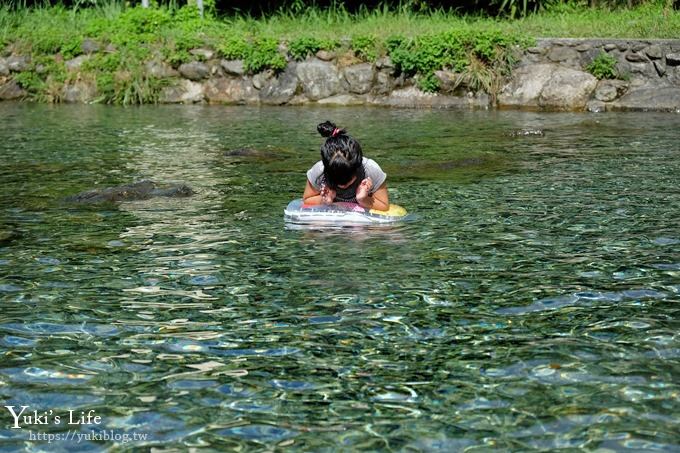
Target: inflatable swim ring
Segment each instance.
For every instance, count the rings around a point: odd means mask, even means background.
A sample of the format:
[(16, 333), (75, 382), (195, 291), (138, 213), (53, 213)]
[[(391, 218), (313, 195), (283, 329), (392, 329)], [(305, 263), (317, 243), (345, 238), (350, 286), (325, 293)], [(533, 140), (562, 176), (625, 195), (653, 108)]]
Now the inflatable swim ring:
[(382, 225), (405, 221), (412, 218), (403, 207), (391, 203), (387, 211), (368, 210), (355, 203), (337, 202), (330, 205), (305, 205), (302, 199), (297, 199), (290, 202), (284, 211), (284, 221), (291, 224), (306, 225), (345, 226), (370, 225)]

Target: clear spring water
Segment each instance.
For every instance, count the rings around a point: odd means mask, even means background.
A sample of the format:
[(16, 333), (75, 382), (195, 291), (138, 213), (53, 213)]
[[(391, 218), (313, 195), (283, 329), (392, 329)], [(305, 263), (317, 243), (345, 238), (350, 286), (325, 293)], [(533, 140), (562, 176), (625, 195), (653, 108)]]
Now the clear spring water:
[[(671, 114), (559, 114), (352, 109), (288, 108), (36, 106), (0, 103), (0, 402), (51, 414), (48, 423), (13, 430), (10, 412), (1, 409), (0, 449), (87, 451), (116, 446), (126, 449), (160, 447), (260, 450), (274, 448), (320, 451), (467, 451), (553, 449), (680, 450), (680, 116)], [(296, 231), (283, 228), (282, 212), (288, 201), (301, 195), (306, 169), (317, 160), (320, 140), (314, 125), (328, 118), (349, 129), (387, 172), (392, 199), (419, 216), (419, 221), (387, 230)], [(159, 198), (115, 205), (74, 206), (62, 198), (88, 189), (144, 180), (188, 183), (198, 194), (188, 199)], [(99, 424), (67, 425), (68, 410), (100, 415)], [(225, 157), (225, 151), (245, 147), (261, 151), (255, 157)], [(545, 130), (545, 136), (510, 137), (509, 132), (530, 128)]]

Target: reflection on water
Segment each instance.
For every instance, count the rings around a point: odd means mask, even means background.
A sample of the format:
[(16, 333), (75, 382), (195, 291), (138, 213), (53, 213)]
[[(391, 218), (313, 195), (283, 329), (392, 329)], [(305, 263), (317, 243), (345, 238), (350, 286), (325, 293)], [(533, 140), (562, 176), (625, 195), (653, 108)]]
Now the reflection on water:
[[(569, 449), (680, 450), (678, 388), (680, 272), (680, 192), (677, 187), (680, 165), (676, 115), (610, 114), (605, 115), (289, 108), (33, 106), (0, 103), (2, 161), (0, 165), (0, 392), (3, 405), (27, 405), (38, 411), (96, 411), (103, 423), (75, 428), (74, 434), (106, 429), (114, 438), (85, 437), (79, 444), (30, 439), (25, 430), (11, 430), (8, 412), (0, 429), (0, 450), (96, 450), (105, 445), (259, 450), (274, 447), (319, 451), (374, 450), (419, 451)], [(344, 125), (387, 171), (392, 199), (418, 215), (418, 221), (387, 229), (299, 231), (283, 228), (282, 209), (303, 191), (305, 170), (319, 158), (315, 125), (328, 118)], [(190, 184), (198, 193), (189, 199), (165, 199), (80, 207), (63, 202), (64, 197), (91, 188), (142, 180)], [(508, 131), (541, 128), (545, 136), (511, 137)], [(33, 431), (57, 434), (74, 427), (52, 424)], [(235, 148), (257, 149), (254, 155), (224, 155)]]

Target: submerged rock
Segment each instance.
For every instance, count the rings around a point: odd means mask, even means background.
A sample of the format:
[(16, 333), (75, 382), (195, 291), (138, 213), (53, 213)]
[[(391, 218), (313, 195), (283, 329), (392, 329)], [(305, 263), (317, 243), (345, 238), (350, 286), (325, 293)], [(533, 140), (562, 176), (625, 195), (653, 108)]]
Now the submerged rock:
[(164, 187), (159, 187), (155, 182), (148, 180), (144, 180), (135, 183), (124, 185), (91, 190), (68, 197), (64, 200), (70, 202), (84, 204), (144, 200), (155, 197), (188, 197), (195, 193), (190, 187), (183, 184)]
[(543, 136), (545, 135), (542, 129), (521, 129), (519, 130), (512, 131), (507, 134), (507, 135), (511, 137), (536, 136)]
[(9, 225), (0, 225), (0, 244), (7, 243), (11, 241), (18, 236), (17, 232), (13, 229), (10, 228)]

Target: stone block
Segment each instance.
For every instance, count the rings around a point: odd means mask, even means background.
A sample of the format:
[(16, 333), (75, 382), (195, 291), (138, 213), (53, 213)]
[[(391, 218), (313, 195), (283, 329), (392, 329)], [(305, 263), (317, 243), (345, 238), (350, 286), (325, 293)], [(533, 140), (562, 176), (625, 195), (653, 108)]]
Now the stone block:
[(655, 70), (656, 70), (659, 77), (663, 77), (666, 73), (667, 69), (666, 62), (663, 60), (657, 60), (653, 62)]
[(368, 63), (361, 63), (363, 64), (354, 65), (344, 68), (343, 72), (345, 79), (348, 83), (350, 92), (356, 94), (364, 94), (369, 92), (375, 80), (375, 72), (372, 65)]
[(220, 64), (222, 68), (227, 74), (237, 76), (241, 76), (245, 74), (244, 63), (242, 60), (221, 60)]
[(194, 56), (198, 57), (204, 60), (211, 60), (214, 56), (215, 52), (213, 50), (204, 48), (197, 48), (189, 50), (189, 53)]
[(590, 98), (597, 84), (597, 79), (588, 73), (574, 69), (557, 66), (550, 75), (550, 77), (541, 90), (538, 99), (538, 105), (544, 108), (558, 110), (584, 110), (587, 102)]
[(12, 80), (0, 85), (0, 100), (15, 100), (23, 98), (27, 94), (16, 81)]
[(81, 55), (70, 60), (65, 61), (65, 65), (67, 70), (75, 72), (80, 70), (82, 64), (91, 59), (91, 55), (87, 54), (88, 55)]
[(290, 102), (297, 92), (299, 87), (299, 82), (296, 71), (296, 64), (290, 62), (284, 72), (268, 80), (260, 90), (259, 95), (260, 102), (264, 104), (277, 105), (285, 104)]
[(91, 39), (87, 38), (86, 37), (81, 44), (81, 50), (83, 54), (91, 54), (99, 52), (101, 49), (101, 45), (97, 42)]
[(226, 78), (212, 79), (205, 83), (204, 89), (205, 97), (209, 103), (222, 104), (257, 104), (259, 101), (259, 93), (252, 85), (251, 80)]
[(317, 100), (333, 96), (340, 93), (342, 89), (340, 74), (337, 67), (334, 65), (317, 59), (309, 60), (297, 64), (296, 71), (297, 76), (301, 83), (302, 88), (305, 95), (309, 100)]
[(639, 53), (630, 52), (632, 53), (627, 53), (625, 57), (627, 61), (634, 63), (639, 63), (648, 61), (648, 59), (643, 55)]
[(498, 98), (498, 102), (499, 106), (514, 107), (537, 107), (539, 104), (539, 97), (544, 87), (551, 78), (557, 67), (555, 64), (536, 64), (520, 67), (514, 71), (510, 82), (502, 90)]
[(623, 95), (628, 90), (630, 83), (620, 80), (602, 80), (598, 82), (595, 92), (595, 99), (605, 102), (611, 102)]
[(202, 102), (205, 98), (204, 88), (202, 84), (187, 79), (183, 79), (173, 86), (165, 87), (161, 93), (160, 100), (161, 103), (180, 103), (189, 104)]
[(252, 84), (255, 89), (259, 90), (263, 88), (267, 84), (269, 80), (275, 76), (274, 70), (268, 69), (256, 74), (252, 78)]
[(210, 69), (206, 64), (201, 62), (193, 61), (194, 62), (185, 63), (179, 66), (178, 70), (181, 76), (192, 81), (198, 81), (206, 79), (210, 74)]
[(665, 111), (680, 112), (680, 87), (669, 87), (645, 86), (637, 89), (632, 89), (625, 95), (615, 102), (609, 105), (612, 110), (623, 111)]
[(550, 61), (555, 62), (563, 62), (578, 61), (579, 57), (578, 52), (574, 49), (570, 47), (556, 46), (551, 49), (548, 54), (547, 57)]
[(651, 45), (645, 49), (644, 53), (646, 54), (648, 58), (655, 60), (661, 59), (662, 58), (664, 54), (663, 50), (661, 46), (654, 44), (656, 45)]
[(8, 67), (11, 72), (22, 72), (30, 69), (31, 61), (28, 56), (18, 55), (12, 55), (7, 58), (6, 61)]
[(335, 52), (324, 50), (318, 50), (315, 55), (319, 60), (326, 61), (330, 61), (335, 60), (336, 56)]
[(147, 75), (153, 78), (161, 79), (179, 76), (179, 72), (166, 63), (158, 59), (148, 61), (145, 65)]
[(96, 99), (97, 93), (96, 87), (94, 83), (90, 83), (80, 80), (70, 84), (64, 85), (62, 92), (62, 101), (66, 103), (88, 103), (93, 101)]

